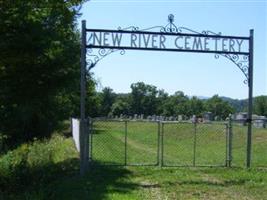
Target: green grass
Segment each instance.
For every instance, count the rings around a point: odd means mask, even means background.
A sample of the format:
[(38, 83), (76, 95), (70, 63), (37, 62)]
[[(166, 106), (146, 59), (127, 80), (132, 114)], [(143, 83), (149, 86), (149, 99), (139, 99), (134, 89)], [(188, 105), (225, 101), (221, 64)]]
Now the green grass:
[[(167, 123), (160, 127), (157, 122), (130, 122), (126, 123), (122, 121), (118, 122), (110, 121), (96, 121), (94, 124), (92, 138), (92, 159), (102, 163), (122, 165), (126, 164), (139, 164), (150, 165), (157, 164), (158, 160), (158, 150), (163, 151), (163, 164), (166, 166), (225, 166), (226, 160), (226, 125), (222, 123), (212, 124), (200, 124), (195, 127), (190, 123)], [(246, 159), (246, 135), (247, 127), (237, 125), (233, 125), (232, 165), (236, 167), (244, 167)], [(267, 129), (259, 129), (255, 128), (253, 131), (253, 140), (252, 163), (254, 167), (267, 166), (267, 137)], [(163, 133), (163, 149), (158, 147), (159, 137), (159, 127)], [(125, 135), (126, 125), (127, 127), (127, 138)]]
[[(61, 199), (68, 200), (80, 199), (101, 200), (125, 200), (190, 199), (194, 200), (199, 199), (207, 200), (218, 199), (262, 200), (267, 199), (267, 169), (257, 168), (248, 169), (237, 167), (230, 168), (218, 167), (132, 167), (119, 167), (100, 165), (93, 166), (84, 177), (79, 177), (79, 165), (78, 154), (75, 149), (72, 139), (56, 134), (50, 139), (24, 144), (0, 157), (0, 199), (7, 200), (11, 199), (26, 200), (44, 200), (48, 199), (53, 200)], [(158, 127), (157, 123), (128, 123), (128, 163), (133, 164), (143, 163), (154, 164), (157, 157)], [(117, 164), (124, 164), (125, 160), (124, 154), (125, 140), (124, 134), (125, 126), (124, 122), (119, 123), (109, 122), (111, 123), (95, 124), (97, 131), (94, 136), (94, 148), (102, 149), (102, 153), (93, 151), (93, 156), (98, 159), (97, 163), (103, 164), (103, 162)], [(176, 164), (185, 163), (192, 164), (192, 133), (189, 124), (184, 124), (180, 126), (169, 124), (164, 127), (166, 136), (170, 136), (165, 141), (166, 161)], [(221, 164), (222, 159), (213, 153), (224, 148), (223, 139), (220, 135), (222, 130), (222, 125), (211, 127), (207, 125), (200, 128), (197, 137), (201, 137), (196, 150), (200, 152), (196, 164)], [(258, 153), (253, 156), (253, 166), (266, 165), (266, 129), (254, 129), (253, 144), (258, 144), (252, 151)], [(234, 150), (235, 165), (243, 165), (243, 150), (245, 146), (245, 127), (235, 127)], [(174, 144), (182, 145), (183, 152), (178, 150)], [(211, 133), (216, 133), (216, 137)], [(166, 144), (170, 144), (167, 149)]]

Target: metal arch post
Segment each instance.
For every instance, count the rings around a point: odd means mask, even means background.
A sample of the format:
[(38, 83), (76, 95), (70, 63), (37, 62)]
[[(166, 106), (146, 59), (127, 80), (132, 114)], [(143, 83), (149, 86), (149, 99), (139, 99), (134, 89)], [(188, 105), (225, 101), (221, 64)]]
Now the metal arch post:
[(251, 157), (252, 139), (252, 121), (253, 103), (253, 46), (254, 34), (254, 30), (252, 29), (250, 30), (249, 47), (249, 60), (248, 79), (248, 112), (247, 121), (248, 125), (247, 136), (247, 161), (246, 165), (248, 169), (249, 168), (251, 167)]
[(82, 22), (82, 26), (81, 45), (81, 58), (80, 63), (81, 61), (80, 78), (80, 175), (84, 175), (86, 171), (88, 161), (87, 158), (88, 157), (87, 152), (89, 143), (87, 144), (85, 143), (89, 140), (86, 139), (87, 133), (86, 135), (87, 125), (85, 115), (85, 108), (86, 88), (86, 22), (84, 19)]

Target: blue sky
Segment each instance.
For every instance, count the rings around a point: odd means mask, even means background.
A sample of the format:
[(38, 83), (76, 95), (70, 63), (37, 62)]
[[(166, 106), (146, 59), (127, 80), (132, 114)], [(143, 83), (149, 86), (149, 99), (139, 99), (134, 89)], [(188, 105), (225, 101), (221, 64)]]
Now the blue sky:
[[(84, 5), (81, 11), (82, 15), (79, 20), (86, 20), (88, 28), (116, 29), (119, 27), (137, 26), (142, 29), (158, 25), (166, 26), (167, 22), (167, 16), (172, 13), (175, 17), (174, 23), (178, 26), (183, 26), (200, 32), (204, 30), (210, 30), (217, 33), (221, 31), (223, 35), (249, 36), (249, 30), (254, 28), (254, 96), (263, 95), (267, 95), (267, 1), (241, 1), (233, 0), (201, 1), (157, 0), (91, 0)], [(182, 91), (187, 95), (206, 96), (208, 97), (217, 94), (240, 99), (247, 98), (248, 87), (242, 82), (245, 78), (240, 69), (228, 60), (222, 57), (218, 59), (214, 59), (214, 54), (209, 54), (170, 52), (136, 51), (128, 50), (124, 55), (120, 55), (119, 52), (115, 52), (101, 60), (92, 71), (95, 77), (100, 83), (98, 89), (108, 86), (112, 88), (115, 92), (130, 92), (130, 84), (140, 81), (157, 86), (158, 89), (163, 89), (171, 95), (176, 91)]]

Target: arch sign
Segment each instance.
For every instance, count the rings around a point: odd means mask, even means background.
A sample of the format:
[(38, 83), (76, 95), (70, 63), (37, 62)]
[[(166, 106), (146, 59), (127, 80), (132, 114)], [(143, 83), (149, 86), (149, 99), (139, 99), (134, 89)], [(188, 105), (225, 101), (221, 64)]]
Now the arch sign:
[(81, 146), (81, 171), (83, 171), (88, 163), (88, 145), (89, 143), (85, 133), (86, 129), (85, 110), (85, 94), (86, 74), (91, 69), (101, 60), (108, 55), (114, 52), (120, 52), (121, 55), (125, 54), (126, 50), (164, 51), (186, 52), (193, 53), (210, 53), (214, 54), (216, 59), (220, 57), (224, 57), (229, 60), (239, 68), (245, 77), (244, 83), (248, 85), (248, 100), (249, 98), (247, 121), (248, 126), (247, 135), (247, 167), (251, 167), (251, 156), (252, 114), (253, 80), (253, 30), (250, 30), (250, 36), (227, 36), (220, 33), (215, 33), (211, 31), (206, 31), (198, 32), (185, 27), (177, 27), (174, 23), (174, 17), (171, 13), (168, 17), (168, 24), (165, 26), (156, 26), (144, 29), (135, 26), (131, 26), (126, 28), (119, 28), (115, 30), (99, 29), (90, 29), (86, 28), (86, 21), (82, 20), (82, 33), (81, 56), (81, 105), (80, 109), (81, 125), (80, 136)]

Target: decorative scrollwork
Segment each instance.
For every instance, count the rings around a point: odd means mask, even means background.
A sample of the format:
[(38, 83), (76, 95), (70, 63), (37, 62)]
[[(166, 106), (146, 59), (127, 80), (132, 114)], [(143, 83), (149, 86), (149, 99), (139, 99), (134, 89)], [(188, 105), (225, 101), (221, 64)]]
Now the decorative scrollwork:
[(143, 29), (138, 28), (140, 27), (134, 26), (130, 26), (126, 28), (124, 28), (118, 27), (118, 30), (123, 31), (131, 31), (135, 32), (144, 31), (151, 31), (155, 29), (160, 32), (163, 33), (191, 33), (203, 35), (221, 35), (221, 32), (217, 33), (213, 32), (209, 30), (205, 30), (201, 32), (196, 31), (186, 27), (177, 27), (174, 22), (174, 16), (173, 14), (169, 14), (168, 17), (168, 24), (164, 26), (155, 26)]
[(169, 15), (168, 16), (168, 22), (169, 22), (164, 28), (165, 32), (174, 33), (178, 33), (178, 29), (176, 25), (174, 23), (174, 16), (175, 15), (171, 14)]
[[(219, 36), (223, 34), (221, 32), (217, 33), (207, 30), (200, 32), (190, 29), (186, 27), (181, 27), (183, 26), (177, 27), (174, 23), (174, 16), (175, 15), (171, 14), (169, 15), (168, 16), (168, 24), (164, 26), (155, 26), (144, 29), (140, 29), (139, 27), (135, 26), (130, 26), (125, 28), (119, 27), (118, 28), (119, 31), (126, 31), (137, 32), (152, 31), (156, 29), (158, 33), (158, 31), (162, 33), (175, 33), (173, 34), (191, 33), (206, 36), (212, 35)], [(94, 67), (97, 63), (105, 57), (111, 54), (111, 53), (119, 51), (121, 55), (125, 55), (125, 50), (121, 48), (115, 49), (108, 49), (110, 48), (104, 49), (102, 48), (94, 51), (91, 47), (87, 48), (87, 60), (88, 71)], [(221, 53), (219, 54), (215, 54), (215, 58), (217, 59), (221, 56), (225, 57), (226, 58), (235, 64), (241, 71), (245, 76), (245, 78), (244, 83), (247, 84), (249, 80), (248, 70), (249, 68), (248, 64), (249, 62), (248, 55), (238, 56), (240, 55), (234, 54), (225, 54)], [(88, 42), (90, 40), (92, 36), (89, 36)]]
[(97, 63), (105, 57), (111, 54), (111, 53), (119, 51), (121, 55), (123, 55), (125, 54), (125, 50), (123, 49), (106, 49), (102, 48), (97, 50), (99, 51), (95, 52), (94, 52), (92, 48), (88, 48), (90, 49), (87, 49), (87, 57), (86, 62), (88, 67), (87, 69), (88, 71), (92, 69)]
[(234, 54), (215, 54), (215, 58), (217, 59), (221, 56), (225, 57), (226, 58), (235, 64), (241, 71), (245, 76), (246, 79), (243, 81), (245, 85), (246, 84), (247, 84), (249, 80), (249, 76), (248, 72), (249, 68), (249, 59), (248, 55), (238, 56), (240, 55)]

